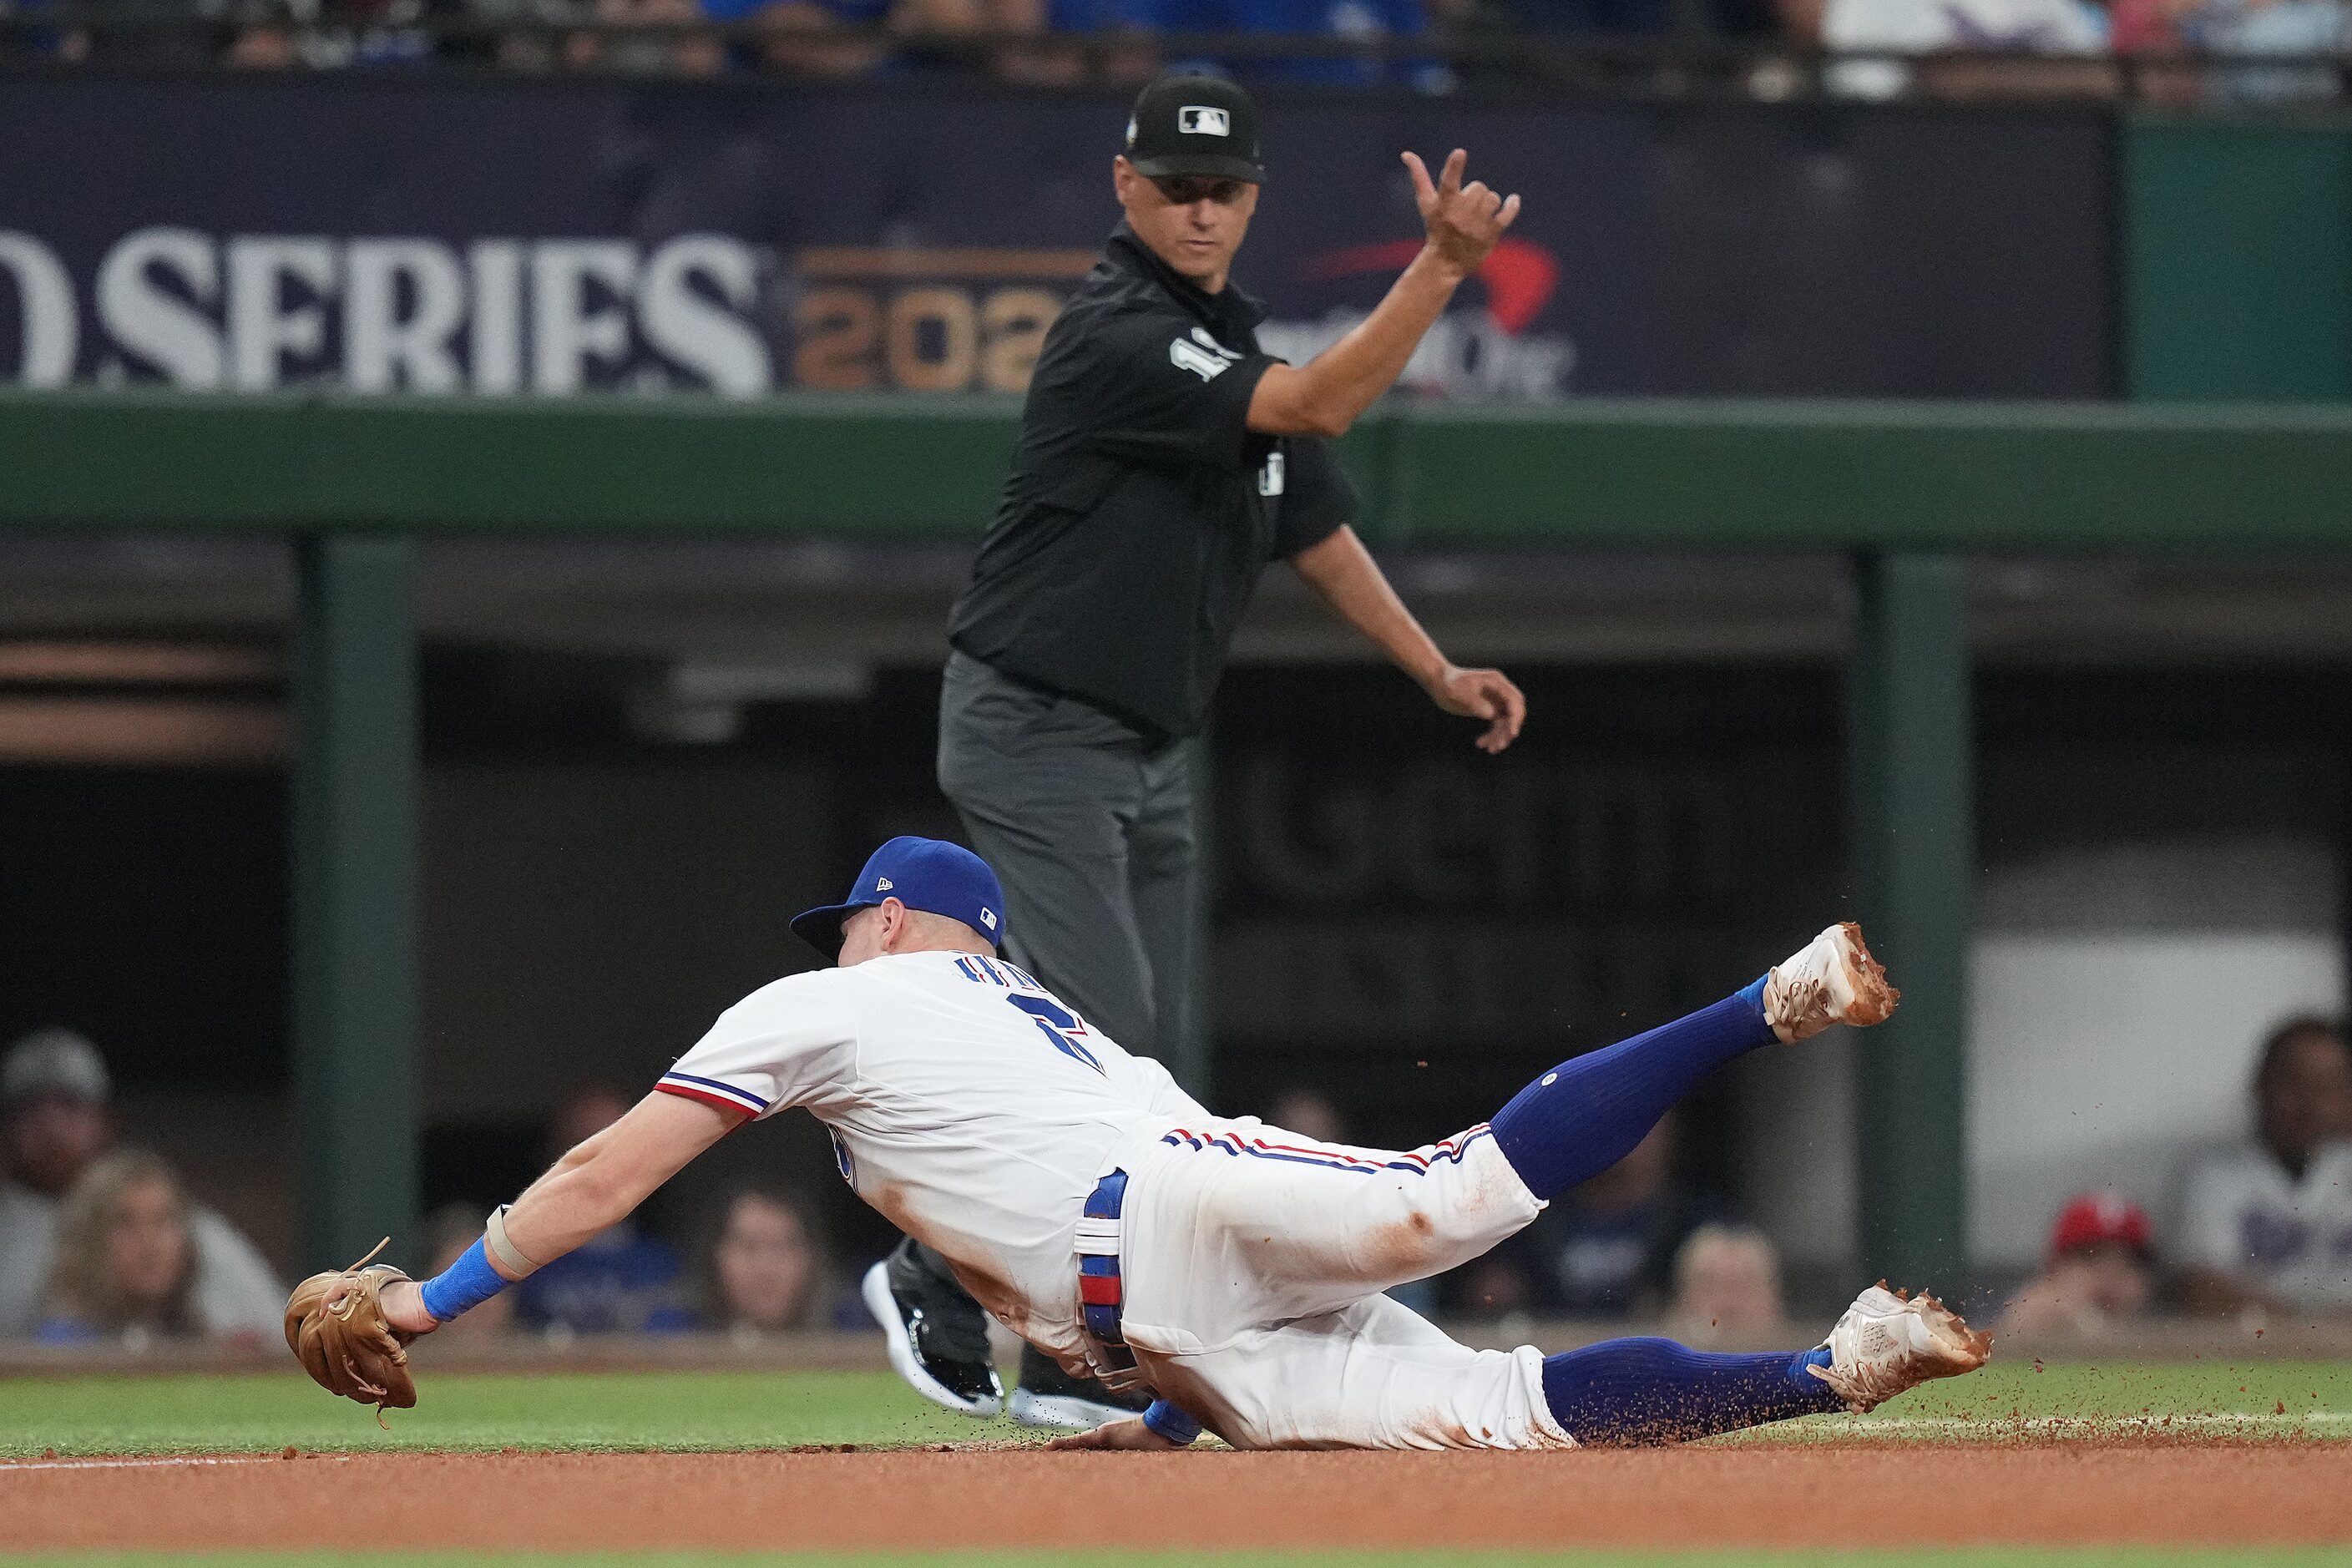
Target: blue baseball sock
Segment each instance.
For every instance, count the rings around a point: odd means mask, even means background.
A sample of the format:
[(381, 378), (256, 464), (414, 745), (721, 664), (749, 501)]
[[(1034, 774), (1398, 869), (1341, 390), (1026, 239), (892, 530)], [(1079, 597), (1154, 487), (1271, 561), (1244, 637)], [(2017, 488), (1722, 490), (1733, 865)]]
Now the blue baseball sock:
[(1541, 1377), (1545, 1400), (1553, 1415), (1580, 1444), (1632, 1446), (1675, 1443), (1790, 1417), (1843, 1409), (1841, 1399), (1805, 1368), (1829, 1365), (1828, 1350), (1760, 1354), (1721, 1354), (1698, 1352), (1661, 1337), (1612, 1340), (1546, 1358)]
[(1749, 1049), (1776, 1040), (1762, 1008), (1763, 977), (1727, 999), (1657, 1028), (1562, 1063), (1527, 1087), (1490, 1120), (1496, 1142), (1535, 1196), (1546, 1200), (1619, 1162), (1706, 1073)]

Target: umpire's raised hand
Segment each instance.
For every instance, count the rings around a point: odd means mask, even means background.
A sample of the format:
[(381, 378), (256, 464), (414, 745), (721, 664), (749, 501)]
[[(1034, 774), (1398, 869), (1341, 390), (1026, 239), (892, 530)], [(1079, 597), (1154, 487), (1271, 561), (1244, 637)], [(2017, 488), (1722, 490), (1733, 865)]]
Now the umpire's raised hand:
[(1519, 196), (1500, 197), (1482, 183), (1461, 184), (1467, 153), (1458, 148), (1448, 157), (1439, 182), (1433, 183), (1422, 160), (1410, 151), (1401, 154), (1412, 179), (1427, 242), (1369, 316), (1301, 367), (1276, 363), (1259, 379), (1248, 410), (1248, 428), (1268, 435), (1337, 437), (1391, 386), (1458, 287), (1474, 274), (1519, 214)]
[(1401, 154), (1412, 180), (1418, 206), (1425, 226), (1428, 247), (1456, 282), (1472, 275), (1514, 222), (1521, 207), (1518, 195), (1501, 196), (1481, 182), (1463, 184), (1467, 153), (1459, 147), (1451, 153), (1434, 184), (1419, 154), (1407, 151)]

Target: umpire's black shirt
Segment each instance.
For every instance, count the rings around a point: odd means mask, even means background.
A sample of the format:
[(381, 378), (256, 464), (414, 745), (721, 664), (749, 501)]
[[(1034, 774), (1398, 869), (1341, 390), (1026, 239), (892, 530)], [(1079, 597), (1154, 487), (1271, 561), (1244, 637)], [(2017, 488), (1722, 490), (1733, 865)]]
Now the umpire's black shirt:
[(1161, 262), (1122, 224), (1045, 340), (1025, 401), (1020, 443), (993, 521), (950, 624), (952, 646), (1016, 680), (1083, 700), (1164, 739), (1192, 734), (1202, 725), (1236, 626), (1265, 563), (1304, 551), (1352, 518), (1355, 489), (1318, 440), (1260, 436), (1245, 427), (1253, 390), (1274, 359), (1260, 352), (1254, 333), (1264, 310), (1233, 286), (1210, 296)]

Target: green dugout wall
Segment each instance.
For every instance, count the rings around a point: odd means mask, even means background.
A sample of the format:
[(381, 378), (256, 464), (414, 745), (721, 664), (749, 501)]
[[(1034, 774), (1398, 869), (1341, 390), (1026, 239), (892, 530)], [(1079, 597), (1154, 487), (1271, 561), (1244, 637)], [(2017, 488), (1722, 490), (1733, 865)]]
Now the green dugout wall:
[[(414, 1237), (415, 1102), (417, 745), (413, 576), (420, 535), (550, 532), (668, 538), (770, 532), (883, 541), (976, 538), (1014, 435), (1010, 402), (808, 397), (755, 405), (268, 400), (88, 394), (0, 396), (0, 530), (260, 531), (296, 542), (295, 1043), (312, 1261), (354, 1258), (385, 1231)], [(1966, 1264), (1963, 1096), (1965, 973), (1973, 867), (1967, 553), (2341, 553), (2352, 548), (2352, 407), (1577, 404), (1536, 415), (1403, 408), (1364, 421), (1345, 445), (1365, 490), (1365, 531), (1385, 544), (1843, 550), (1854, 560), (1857, 599), (1848, 726), (1859, 910), (1902, 967), (1909, 1002), (1871, 1047), (1861, 1115), (1866, 1267), (1924, 1282), (1955, 1278)], [(338, 1157), (353, 1146), (385, 1151), (380, 1161)]]
[(2292, 401), (2352, 398), (2352, 126), (2143, 120), (2123, 125), (2117, 160), (2122, 390), (2134, 399)]

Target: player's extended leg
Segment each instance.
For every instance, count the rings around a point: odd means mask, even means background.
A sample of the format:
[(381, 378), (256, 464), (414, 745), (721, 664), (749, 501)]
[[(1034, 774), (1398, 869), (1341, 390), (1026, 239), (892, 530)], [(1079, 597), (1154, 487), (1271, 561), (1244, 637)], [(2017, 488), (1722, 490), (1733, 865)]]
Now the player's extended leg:
[(1339, 1311), (1252, 1331), (1211, 1352), (1147, 1359), (1162, 1391), (1239, 1447), (1517, 1448), (1671, 1444), (1811, 1414), (1865, 1410), (1923, 1382), (1975, 1370), (1989, 1357), (1990, 1337), (1974, 1332), (1937, 1302), (1874, 1287), (1864, 1292), (1816, 1350), (1743, 1356), (1696, 1352), (1665, 1339), (1622, 1339), (1545, 1358), (1532, 1349), (1476, 1351), (1461, 1345), (1388, 1297), (1373, 1297)]
[(1631, 1446), (1679, 1442), (1810, 1414), (1831, 1413), (1844, 1407), (1841, 1395), (1811, 1373), (1831, 1363), (1828, 1350), (1728, 1355), (1695, 1351), (1669, 1339), (1645, 1337), (1612, 1340), (1546, 1358), (1540, 1377), (1546, 1404), (1555, 1419), (1582, 1444)]
[(1618, 1163), (1707, 1073), (1753, 1047), (1805, 1038), (1836, 1022), (1871, 1026), (1889, 1016), (1898, 997), (1864, 943), (1858, 926), (1849, 923), (1829, 928), (1792, 958), (1729, 998), (1653, 1030), (1561, 1063), (1528, 1085), (1491, 1120), (1495, 1139), (1532, 1194), (1546, 1200)]
[(1544, 1359), (1541, 1380), (1544, 1401), (1554, 1418), (1585, 1445), (1638, 1446), (1681, 1442), (1810, 1414), (1867, 1410), (1921, 1382), (1971, 1372), (1989, 1360), (1992, 1337), (1974, 1331), (1936, 1299), (1890, 1289), (1882, 1283), (1862, 1292), (1821, 1346), (1801, 1352), (1728, 1354), (1698, 1352), (1664, 1338), (1631, 1338), (1605, 1342)]
[[(1123, 1285), (1129, 1336), (1147, 1348), (1176, 1346), (1184, 1336), (1207, 1343), (1244, 1327), (1335, 1311), (1363, 1297), (1469, 1262), (1529, 1223), (1551, 1196), (1619, 1161), (1704, 1074), (1748, 1049), (1818, 1032), (1832, 1022), (1876, 1023), (1894, 1006), (1895, 994), (1851, 925), (1830, 929), (1759, 983), (1705, 1010), (1552, 1068), (1526, 1089), (1488, 1123), (1417, 1151), (1393, 1152), (1324, 1143), (1260, 1125), (1215, 1120), (1171, 1131), (1160, 1149), (1131, 1159), (1130, 1233), (1150, 1238)], [(1190, 1255), (1182, 1267), (1154, 1266), (1164, 1237)]]

